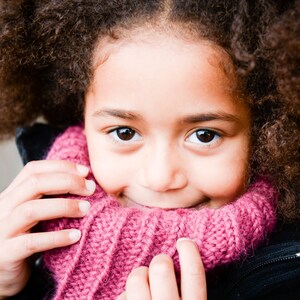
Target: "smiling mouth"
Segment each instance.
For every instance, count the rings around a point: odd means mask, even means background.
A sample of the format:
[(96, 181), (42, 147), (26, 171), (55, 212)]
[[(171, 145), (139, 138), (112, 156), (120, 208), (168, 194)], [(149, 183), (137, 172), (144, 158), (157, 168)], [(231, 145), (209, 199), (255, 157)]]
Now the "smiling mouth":
[(189, 206), (178, 206), (174, 207), (170, 206), (169, 207), (155, 206), (146, 205), (135, 201), (128, 197), (122, 194), (121, 194), (117, 196), (117, 198), (120, 204), (125, 207), (135, 207), (140, 209), (144, 211), (148, 210), (159, 209), (167, 210), (182, 209), (194, 209), (199, 210), (207, 206), (211, 198), (205, 197), (197, 202), (197, 204)]

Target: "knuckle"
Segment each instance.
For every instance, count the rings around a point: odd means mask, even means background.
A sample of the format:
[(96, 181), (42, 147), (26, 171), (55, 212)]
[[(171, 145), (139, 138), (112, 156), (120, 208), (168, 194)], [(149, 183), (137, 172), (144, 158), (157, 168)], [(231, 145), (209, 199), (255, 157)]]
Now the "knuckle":
[(78, 189), (83, 189), (85, 188), (85, 184), (84, 179), (79, 176), (71, 174), (68, 174), (66, 177), (66, 183), (69, 188), (73, 190), (74, 188)]
[(48, 233), (47, 236), (47, 244), (52, 248), (56, 248), (54, 247), (58, 245), (58, 240), (55, 233)]
[(76, 163), (75, 163), (71, 161), (64, 160), (60, 160), (60, 162), (64, 168), (70, 169), (68, 168), (75, 169), (76, 167)]
[(63, 246), (64, 245), (70, 240), (69, 238), (69, 234), (61, 231), (56, 231), (52, 232), (46, 233), (47, 240), (47, 244), (49, 247), (49, 249), (51, 249)]
[(28, 220), (34, 220), (36, 217), (36, 209), (35, 211), (34, 206), (30, 201), (19, 207), (20, 212), (19, 213), (21, 217), (23, 215), (24, 218)]
[(35, 240), (33, 236), (29, 234), (26, 238), (24, 244), (25, 244), (25, 248), (29, 253), (33, 253), (37, 251), (39, 242), (37, 241), (39, 240)]
[(27, 163), (26, 164), (24, 168), (25, 170), (28, 174), (32, 174), (36, 172), (37, 165), (37, 161), (31, 161)]
[(75, 202), (74, 200), (68, 199), (63, 199), (63, 211), (64, 215), (69, 215), (75, 212), (77, 212), (78, 208), (78, 207)]
[(75, 186), (73, 185), (78, 185), (79, 183), (77, 178), (76, 177), (76, 176), (69, 174), (65, 174), (64, 179), (66, 186), (71, 187)]
[(40, 179), (40, 176), (37, 174), (31, 174), (29, 177), (27, 182), (29, 187), (34, 188), (32, 189), (36, 189), (38, 187)]
[(64, 160), (55, 160), (53, 161), (55, 164), (57, 169), (62, 171), (66, 171), (69, 167), (70, 169), (70, 167), (72, 163), (68, 161)]

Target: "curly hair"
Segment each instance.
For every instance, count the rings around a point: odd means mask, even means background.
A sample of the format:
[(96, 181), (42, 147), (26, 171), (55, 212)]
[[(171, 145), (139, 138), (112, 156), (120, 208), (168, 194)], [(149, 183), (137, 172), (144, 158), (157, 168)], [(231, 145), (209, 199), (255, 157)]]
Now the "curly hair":
[(29, 124), (41, 115), (50, 123), (60, 127), (66, 127), (82, 120), (84, 95), (92, 79), (92, 55), (101, 38), (108, 37), (114, 40), (122, 39), (122, 32), (132, 30), (142, 24), (155, 24), (162, 20), (167, 24), (176, 24), (190, 29), (197, 33), (200, 38), (210, 40), (225, 49), (230, 55), (243, 85), (243, 93), (252, 113), (253, 122), (252, 131), (251, 178), (261, 174), (270, 176), (278, 188), (280, 199), (278, 203), (278, 212), (280, 217), (288, 221), (300, 220), (300, 209), (297, 197), (297, 190), (299, 186), (299, 111), (300, 98), (299, 83), (299, 19), (300, 3), (296, 1), (248, 0), (225, 0), (221, 1), (199, 0), (71, 0), (58, 1), (50, 0), (13, 0), (8, 2), (0, 1), (0, 114), (1, 120), (0, 137), (4, 138), (14, 133), (16, 127)]

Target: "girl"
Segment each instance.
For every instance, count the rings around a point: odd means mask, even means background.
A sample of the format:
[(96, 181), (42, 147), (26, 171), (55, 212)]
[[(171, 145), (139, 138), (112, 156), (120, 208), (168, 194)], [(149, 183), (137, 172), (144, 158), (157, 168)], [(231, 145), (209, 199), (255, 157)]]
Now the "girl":
[[(178, 1), (88, 1), (46, 1), (33, 3), (17, 1), (3, 7), (2, 17), (1, 77), (3, 128), (3, 136), (19, 125), (28, 123), (41, 114), (51, 123), (61, 127), (82, 123), (79, 127), (71, 127), (55, 141), (48, 155), (49, 161), (29, 164), (1, 196), (1, 224), (6, 224), (1, 231), (1, 285), (4, 296), (15, 293), (26, 283), (29, 274), (25, 258), (36, 252), (69, 245), (79, 240), (80, 232), (71, 228), (80, 228), (82, 237), (80, 242), (72, 247), (46, 253), (44, 259), (57, 281), (56, 298), (115, 298), (125, 287), (126, 277), (133, 268), (149, 263), (154, 255), (162, 252), (172, 256), (178, 271), (178, 258), (174, 248), (176, 240), (185, 235), (197, 242), (207, 270), (239, 258), (259, 243), (274, 226), (274, 200), (277, 194), (263, 176), (270, 175), (280, 194), (277, 209), (279, 218), (294, 221), (300, 218), (295, 194), (298, 166), (297, 135), (288, 133), (297, 133), (297, 98), (285, 92), (280, 83), (281, 73), (275, 67), (272, 44), (260, 42), (278, 16), (288, 9), (283, 4), (272, 5), (267, 1), (254, 2), (255, 10), (245, 3)], [(66, 193), (88, 196), (91, 206), (85, 201), (58, 198), (37, 200), (43, 195), (54, 195)], [(59, 217), (76, 217), (43, 223), (43, 228), (50, 233), (28, 233), (37, 222)], [(221, 243), (213, 239), (222, 231), (226, 237)], [(235, 240), (233, 252), (229, 247), (233, 236)], [(100, 236), (95, 240), (96, 230), (100, 226)], [(74, 163), (57, 162), (63, 158)], [(230, 216), (230, 220), (224, 221), (224, 216)], [(87, 281), (89, 290), (82, 283)]]

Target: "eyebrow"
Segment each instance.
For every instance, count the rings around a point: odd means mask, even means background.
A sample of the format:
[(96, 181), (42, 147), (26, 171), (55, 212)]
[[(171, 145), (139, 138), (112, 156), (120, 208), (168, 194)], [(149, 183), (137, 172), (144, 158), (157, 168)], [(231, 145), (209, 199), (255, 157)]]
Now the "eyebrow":
[(134, 113), (126, 110), (112, 109), (102, 109), (104, 110), (99, 110), (94, 113), (93, 114), (94, 117), (105, 117), (110, 116), (115, 117), (126, 120), (141, 120), (143, 119), (141, 115), (135, 112)]
[[(237, 115), (227, 113), (223, 112), (219, 112), (215, 113), (203, 113), (188, 115), (182, 118), (181, 122), (185, 124), (191, 124), (204, 122), (218, 120), (237, 123), (240, 121)], [(126, 111), (128, 110), (112, 109), (102, 109), (104, 110), (99, 110), (94, 113), (93, 114), (94, 117), (114, 117), (126, 120), (138, 121), (143, 120), (143, 119), (142, 115), (136, 112)]]
[(232, 122), (234, 122), (236, 123), (240, 121), (237, 115), (227, 113), (223, 112), (218, 112), (216, 113), (211, 113), (195, 114), (187, 116), (182, 119), (182, 122), (185, 123), (189, 124), (198, 123), (216, 120)]

